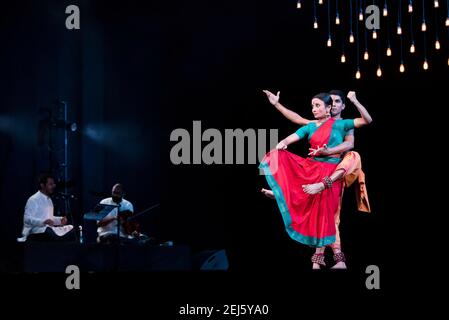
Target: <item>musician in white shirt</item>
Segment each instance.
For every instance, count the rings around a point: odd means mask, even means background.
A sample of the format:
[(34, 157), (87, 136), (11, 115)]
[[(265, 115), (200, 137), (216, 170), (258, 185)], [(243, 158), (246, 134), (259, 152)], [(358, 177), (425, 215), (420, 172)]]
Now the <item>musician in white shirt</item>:
[(53, 177), (49, 174), (43, 174), (38, 178), (39, 190), (29, 198), (25, 206), (23, 226), (22, 237), (17, 239), (20, 243), (27, 240), (38, 241), (75, 241), (75, 236), (72, 225), (67, 225), (67, 217), (55, 217), (53, 203), (50, 197), (54, 192), (56, 185)]
[[(98, 221), (98, 230), (97, 230), (99, 237), (99, 242), (111, 242), (117, 240), (117, 208), (116, 208), (100, 221)], [(104, 199), (99, 203), (103, 204), (114, 205), (119, 205), (118, 210), (121, 213), (125, 211), (134, 212), (133, 204), (127, 200), (123, 198), (124, 194), (123, 186), (119, 183), (117, 183), (112, 187), (111, 197)], [(120, 237), (127, 238), (133, 238), (133, 236), (127, 234), (122, 225), (120, 225)]]

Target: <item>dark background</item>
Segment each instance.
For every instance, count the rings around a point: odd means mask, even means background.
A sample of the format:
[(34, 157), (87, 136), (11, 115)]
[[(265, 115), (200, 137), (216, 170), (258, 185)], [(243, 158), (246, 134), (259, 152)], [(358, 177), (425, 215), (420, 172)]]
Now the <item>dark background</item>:
[[(267, 101), (261, 89), (280, 90), (283, 104), (310, 118), (310, 98), (316, 93), (333, 89), (355, 90), (359, 99), (368, 109), (374, 120), (370, 126), (356, 131), (356, 150), (361, 154), (372, 210), (371, 214), (357, 213), (352, 189), (346, 192), (342, 214), (341, 230), (343, 249), (347, 256), (349, 268), (356, 274), (362, 274), (368, 264), (378, 265), (388, 272), (394, 270), (405, 254), (395, 246), (408, 246), (410, 239), (416, 235), (408, 223), (416, 218), (418, 204), (409, 200), (423, 200), (418, 188), (412, 188), (416, 178), (407, 167), (414, 165), (418, 172), (426, 159), (425, 151), (433, 139), (423, 144), (417, 140), (427, 136), (426, 119), (440, 121), (445, 117), (447, 72), (446, 57), (431, 51), (430, 71), (422, 72), (420, 59), (408, 58), (406, 74), (399, 74), (397, 55), (385, 62), (382, 79), (375, 78), (376, 61), (364, 62), (361, 81), (354, 78), (355, 69), (349, 52), (347, 65), (340, 65), (338, 50), (325, 48), (326, 32), (313, 30), (310, 5), (302, 11), (296, 10), (296, 1), (135, 1), (124, 1), (19, 1), (2, 5), (0, 28), (2, 46), (0, 50), (1, 88), (0, 114), (2, 126), (0, 133), (0, 234), (2, 243), (12, 244), (21, 233), (23, 210), (27, 198), (36, 191), (35, 178), (39, 171), (48, 168), (48, 151), (37, 142), (37, 124), (42, 114), (41, 108), (50, 107), (56, 99), (67, 101), (70, 107), (69, 118), (78, 122), (79, 131), (70, 135), (69, 172), (76, 185), (72, 190), (79, 199), (73, 202), (75, 221), (99, 200), (90, 191), (108, 193), (114, 182), (122, 182), (137, 212), (157, 202), (162, 205), (147, 218), (147, 230), (159, 238), (190, 245), (195, 251), (226, 248), (233, 271), (293, 271), (309, 269), (312, 250), (289, 239), (275, 203), (258, 193), (266, 183), (255, 165), (173, 165), (170, 161), (170, 133), (178, 127), (192, 131), (192, 121), (201, 120), (203, 129), (218, 128), (223, 134), (225, 128), (278, 128), (281, 139), (298, 128), (283, 118)], [(78, 4), (81, 11), (81, 30), (71, 31), (65, 28), (65, 7), (70, 4)], [(102, 131), (101, 141), (95, 141), (86, 134), (87, 127)], [(355, 108), (348, 102), (344, 117), (356, 117)], [(306, 145), (300, 142), (293, 150), (305, 156)], [(442, 46), (447, 53), (447, 40)]]

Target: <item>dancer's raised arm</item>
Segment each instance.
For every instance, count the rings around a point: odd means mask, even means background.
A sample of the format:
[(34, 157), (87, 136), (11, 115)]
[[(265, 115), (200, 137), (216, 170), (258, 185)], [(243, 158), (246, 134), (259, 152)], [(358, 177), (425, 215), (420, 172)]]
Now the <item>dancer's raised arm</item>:
[(366, 108), (357, 100), (356, 95), (354, 91), (350, 91), (347, 96), (350, 101), (354, 104), (360, 113), (361, 117), (362, 118), (358, 118), (354, 119), (354, 126), (357, 128), (370, 124), (372, 121), (372, 119)]
[(267, 90), (263, 90), (263, 91), (266, 95), (270, 103), (279, 111), (289, 120), (301, 126), (306, 125), (312, 121), (302, 117), (298, 114), (285, 107), (281, 104), (279, 102), (280, 96), (280, 92), (279, 90), (275, 96), (272, 92), (271, 92)]

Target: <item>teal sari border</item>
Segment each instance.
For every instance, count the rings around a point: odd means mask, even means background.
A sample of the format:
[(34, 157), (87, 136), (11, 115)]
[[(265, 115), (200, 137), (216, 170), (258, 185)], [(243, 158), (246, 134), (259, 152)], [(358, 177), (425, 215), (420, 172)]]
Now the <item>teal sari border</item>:
[(273, 192), (282, 216), (285, 226), (287, 232), (290, 237), (294, 240), (303, 244), (313, 247), (322, 247), (333, 243), (337, 240), (335, 235), (322, 238), (307, 236), (301, 234), (292, 228), (292, 223), (291, 216), (286, 203), (281, 189), (279, 185), (273, 176), (270, 169), (268, 164), (266, 162), (262, 162), (259, 166), (260, 169), (263, 169), (265, 176), (270, 187)]
[(313, 157), (313, 160), (320, 162), (324, 162), (334, 164), (339, 164), (342, 160), (341, 158), (331, 157)]

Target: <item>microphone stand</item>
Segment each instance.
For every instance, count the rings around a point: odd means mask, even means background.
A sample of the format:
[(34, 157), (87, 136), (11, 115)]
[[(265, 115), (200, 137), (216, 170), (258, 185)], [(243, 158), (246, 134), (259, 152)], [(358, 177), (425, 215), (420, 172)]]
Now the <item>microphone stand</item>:
[[(79, 227), (75, 224), (75, 220), (73, 219), (73, 215), (71, 211), (70, 204), (70, 196), (66, 193), (68, 193), (67, 183), (68, 177), (68, 132), (67, 128), (64, 128), (64, 162), (63, 166), (64, 170), (64, 198), (63, 196), (65, 207), (65, 214), (69, 217), (72, 222), (74, 228)], [(67, 123), (68, 119), (68, 104), (64, 101), (59, 101), (64, 107), (64, 123)], [(75, 241), (78, 242), (79, 240), (77, 230), (73, 233), (75, 234)]]
[[(64, 193), (67, 194), (68, 166), (68, 132), (66, 128), (64, 128)], [(70, 201), (69, 197), (66, 197), (64, 203), (65, 201), (65, 206), (66, 216), (70, 215), (70, 219), (74, 225), (74, 229), (76, 227), (73, 218), (70, 208)], [(68, 107), (66, 102), (65, 101), (61, 101), (64, 107), (64, 119), (65, 123), (67, 122), (68, 118)], [(76, 234), (76, 229), (75, 231), (75, 239), (78, 243), (78, 238)]]

